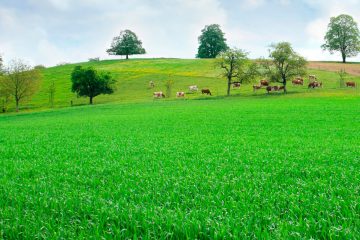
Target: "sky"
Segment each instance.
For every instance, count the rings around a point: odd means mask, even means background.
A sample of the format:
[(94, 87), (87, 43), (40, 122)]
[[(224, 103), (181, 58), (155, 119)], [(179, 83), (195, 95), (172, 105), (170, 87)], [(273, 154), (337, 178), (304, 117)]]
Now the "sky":
[[(169, 58), (194, 58), (198, 47), (198, 37), (205, 26), (211, 24), (219, 24), (224, 32), (229, 46), (243, 49), (250, 53), (250, 58), (267, 57), (269, 44), (284, 41), (290, 42), (295, 50), (309, 60), (341, 60), (340, 54), (332, 55), (322, 50), (320, 46), (324, 43), (323, 39), (326, 32), (330, 17), (345, 13), (352, 16), (360, 24), (360, 0), (0, 0), (0, 52), (6, 63), (13, 59), (22, 59), (30, 64), (50, 66), (66, 62), (82, 62), (95, 57), (103, 59), (112, 59), (117, 57), (107, 55), (106, 50), (110, 47), (113, 37), (119, 34), (121, 30), (129, 29), (136, 32), (148, 54), (137, 57), (150, 58), (164, 57)], [(360, 56), (347, 59), (351, 61), (360, 61)]]

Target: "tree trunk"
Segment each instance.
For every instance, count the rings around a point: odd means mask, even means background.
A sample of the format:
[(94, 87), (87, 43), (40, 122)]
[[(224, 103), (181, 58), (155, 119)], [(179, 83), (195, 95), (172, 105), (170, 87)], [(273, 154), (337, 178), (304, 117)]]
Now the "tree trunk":
[(129, 58), (127, 54), (126, 56), (126, 60), (130, 59)]
[(231, 80), (231, 78), (228, 78), (228, 82), (227, 91), (227, 96), (230, 96)]
[(19, 112), (19, 100), (16, 100), (16, 112)]
[(90, 104), (93, 104), (93, 98), (94, 97), (90, 96)]
[(343, 63), (346, 63), (346, 53), (344, 52), (342, 52), (342, 59)]
[(287, 91), (286, 87), (287, 83), (286, 79), (283, 80), (284, 92), (286, 95)]

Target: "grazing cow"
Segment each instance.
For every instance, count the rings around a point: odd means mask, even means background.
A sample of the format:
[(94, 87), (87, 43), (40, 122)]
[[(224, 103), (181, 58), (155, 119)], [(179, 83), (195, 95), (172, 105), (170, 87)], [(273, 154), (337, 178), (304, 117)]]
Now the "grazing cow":
[(346, 87), (351, 87), (355, 88), (356, 87), (356, 83), (354, 82), (346, 82)]
[(303, 79), (299, 78), (295, 78), (297, 79), (292, 80), (292, 84), (295, 85), (304, 85), (304, 83)]
[(185, 92), (177, 92), (176, 95), (176, 97), (180, 98), (181, 97), (185, 97)]
[(155, 86), (155, 85), (154, 81), (150, 81), (149, 83), (149, 87), (152, 88), (156, 87)]
[(312, 89), (317, 88), (322, 88), (322, 82), (320, 82), (320, 83), (316, 81), (314, 82), (309, 83), (308, 88), (314, 88)]
[(163, 92), (159, 91), (161, 92), (154, 92), (153, 95), (154, 98), (165, 98), (165, 94), (164, 96)]
[(269, 81), (268, 81), (264, 79), (265, 80), (261, 80), (260, 82), (260, 86), (269, 86)]
[(192, 92), (197, 92), (198, 90), (198, 89), (197, 85), (191, 85), (193, 86), (189, 86), (189, 91)]
[(206, 94), (211, 96), (212, 95), (210, 90), (208, 89), (203, 89), (201, 90), (202, 94)]
[(309, 75), (309, 81), (312, 82), (317, 80), (316, 76), (314, 75)]
[(232, 84), (233, 88), (240, 88), (241, 84), (240, 82), (233, 82)]
[(267, 86), (266, 89), (268, 93), (268, 94), (273, 91), (276, 92), (286, 89), (285, 88), (284, 86)]
[(260, 89), (263, 87), (259, 85), (253, 85), (253, 90), (255, 93), (255, 91)]

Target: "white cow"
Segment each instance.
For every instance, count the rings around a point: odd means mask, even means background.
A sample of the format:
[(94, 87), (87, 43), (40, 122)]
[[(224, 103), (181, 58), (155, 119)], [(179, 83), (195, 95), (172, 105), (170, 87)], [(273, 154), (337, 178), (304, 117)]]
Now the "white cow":
[(190, 93), (191, 92), (197, 92), (198, 90), (198, 89), (197, 85), (191, 85), (193, 86), (189, 86)]
[(181, 97), (185, 97), (185, 92), (177, 92), (176, 95), (176, 97), (179, 97), (177, 98)]
[(165, 98), (165, 94), (164, 96), (163, 92), (159, 91), (161, 92), (154, 92), (153, 95), (154, 98)]

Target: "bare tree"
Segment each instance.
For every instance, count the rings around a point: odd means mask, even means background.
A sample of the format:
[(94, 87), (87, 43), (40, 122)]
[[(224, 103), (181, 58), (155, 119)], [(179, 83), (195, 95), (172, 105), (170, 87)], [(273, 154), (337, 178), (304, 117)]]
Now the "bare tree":
[(19, 112), (19, 106), (20, 102), (30, 98), (37, 90), (39, 86), (40, 78), (40, 74), (38, 70), (34, 69), (27, 65), (21, 60), (13, 60), (5, 70), (0, 84), (2, 92), (6, 95), (8, 95), (14, 98), (16, 106), (16, 111)]

